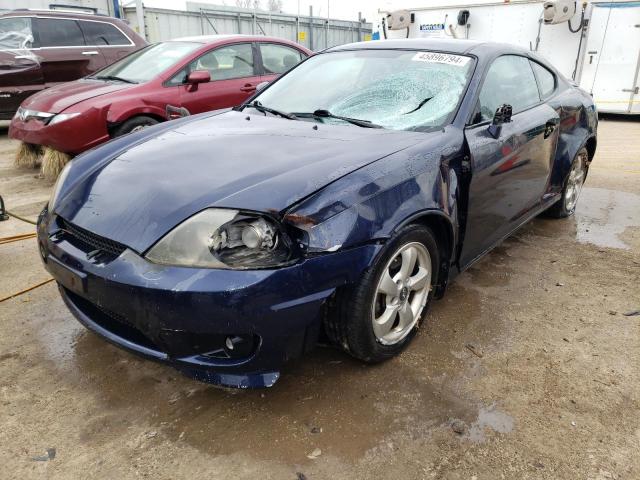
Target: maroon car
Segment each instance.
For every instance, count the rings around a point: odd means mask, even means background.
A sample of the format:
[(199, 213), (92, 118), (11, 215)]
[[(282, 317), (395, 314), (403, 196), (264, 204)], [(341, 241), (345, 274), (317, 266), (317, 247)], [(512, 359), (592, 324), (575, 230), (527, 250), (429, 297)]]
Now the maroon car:
[(255, 92), (259, 83), (272, 80), (312, 53), (294, 42), (261, 36), (218, 35), (186, 38), (153, 44), (92, 75), (76, 81), (48, 89), (27, 99), (22, 105), (11, 122), (9, 136), (31, 145), (41, 145), (72, 155), (78, 154), (111, 138), (172, 118), (238, 105)]
[(145, 41), (122, 21), (114, 18), (99, 15), (53, 11), (16, 10), (0, 16), (0, 120), (10, 119), (24, 100), (29, 96), (46, 88), (83, 77), (97, 71), (146, 45)]

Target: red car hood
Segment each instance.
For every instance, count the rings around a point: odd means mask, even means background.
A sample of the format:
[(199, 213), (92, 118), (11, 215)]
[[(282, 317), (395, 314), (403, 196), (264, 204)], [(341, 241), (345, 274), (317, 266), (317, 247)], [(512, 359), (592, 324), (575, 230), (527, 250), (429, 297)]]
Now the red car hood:
[(133, 87), (135, 85), (117, 82), (106, 82), (101, 80), (87, 79), (82, 79), (75, 81), (54, 86), (29, 97), (23, 102), (22, 107), (28, 109), (42, 112), (59, 113), (73, 105), (88, 99)]

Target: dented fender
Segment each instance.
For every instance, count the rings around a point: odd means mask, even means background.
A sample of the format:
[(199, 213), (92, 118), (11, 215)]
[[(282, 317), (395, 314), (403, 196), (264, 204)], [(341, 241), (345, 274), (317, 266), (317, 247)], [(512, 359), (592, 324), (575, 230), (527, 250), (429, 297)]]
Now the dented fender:
[(444, 129), (426, 134), (424, 141), (346, 175), (288, 210), (283, 220), (305, 232), (305, 245), (309, 253), (331, 252), (370, 242), (383, 241), (391, 237), (402, 226), (428, 215), (437, 215), (446, 219), (451, 228), (454, 244), (457, 238), (458, 212), (457, 203), (461, 162), (463, 154), (463, 132), (451, 125)]

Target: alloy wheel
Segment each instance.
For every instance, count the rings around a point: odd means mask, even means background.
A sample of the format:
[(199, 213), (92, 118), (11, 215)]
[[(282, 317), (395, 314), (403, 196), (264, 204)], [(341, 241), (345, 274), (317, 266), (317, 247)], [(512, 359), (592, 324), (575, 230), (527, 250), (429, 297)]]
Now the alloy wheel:
[(566, 187), (564, 199), (566, 212), (571, 212), (574, 210), (586, 176), (586, 154), (581, 154), (576, 159), (569, 174)]
[(422, 243), (412, 242), (404, 245), (397, 250), (385, 266), (377, 287), (372, 306), (372, 319), (373, 331), (378, 342), (385, 345), (392, 345), (398, 343), (407, 336), (418, 322), (428, 298), (431, 286), (432, 269), (431, 258), (427, 249)]

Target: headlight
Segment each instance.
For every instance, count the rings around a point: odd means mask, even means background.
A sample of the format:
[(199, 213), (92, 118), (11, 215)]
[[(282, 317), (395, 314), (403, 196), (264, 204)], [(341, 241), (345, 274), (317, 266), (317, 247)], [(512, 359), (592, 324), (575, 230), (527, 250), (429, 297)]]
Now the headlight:
[(65, 113), (67, 114), (61, 113), (63, 114), (58, 114), (54, 116), (49, 121), (46, 125), (51, 125), (65, 121), (80, 115), (80, 113)]
[(64, 167), (60, 173), (54, 186), (48, 203), (49, 207), (49, 211), (53, 211), (53, 210), (58, 199), (59, 194), (62, 187), (67, 177), (70, 170), (71, 164), (70, 160)]
[(31, 119), (36, 119), (41, 121), (46, 124), (48, 123), (51, 118), (55, 116), (55, 113), (41, 112), (20, 107), (19, 107), (14, 116), (14, 119), (19, 119), (22, 121), (27, 121)]
[(146, 257), (149, 261), (160, 264), (181, 266), (229, 269), (250, 269), (276, 267), (288, 264), (292, 258), (290, 240), (275, 222), (268, 218), (235, 210), (211, 208), (198, 213), (173, 229), (146, 253)]

